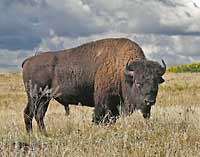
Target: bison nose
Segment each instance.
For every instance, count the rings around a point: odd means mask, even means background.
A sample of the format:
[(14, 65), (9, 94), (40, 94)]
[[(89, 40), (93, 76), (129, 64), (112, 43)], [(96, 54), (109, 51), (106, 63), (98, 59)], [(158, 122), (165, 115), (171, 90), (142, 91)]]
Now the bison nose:
[(154, 100), (145, 99), (145, 103), (147, 106), (151, 106), (151, 105), (155, 104), (156, 101)]

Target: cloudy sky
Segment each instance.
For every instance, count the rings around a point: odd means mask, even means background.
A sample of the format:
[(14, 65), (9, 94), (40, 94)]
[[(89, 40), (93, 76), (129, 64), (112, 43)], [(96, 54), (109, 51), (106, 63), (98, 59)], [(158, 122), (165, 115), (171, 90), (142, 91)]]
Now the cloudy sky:
[(21, 63), (25, 57), (34, 55), (36, 51), (59, 50), (74, 47), (86, 42), (108, 37), (127, 37), (137, 42), (142, 48), (148, 58), (158, 61), (164, 59), (168, 66), (173, 65), (195, 62), (200, 62), (200, 0), (150, 0), (146, 1), (142, 0), (56, 0), (0, 0), (0, 71), (12, 71), (21, 70)]

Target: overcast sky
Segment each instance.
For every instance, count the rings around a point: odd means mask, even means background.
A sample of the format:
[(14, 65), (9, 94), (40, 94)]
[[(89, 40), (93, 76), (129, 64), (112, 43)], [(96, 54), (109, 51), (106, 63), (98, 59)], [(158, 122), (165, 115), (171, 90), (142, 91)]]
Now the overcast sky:
[(164, 58), (168, 66), (173, 65), (195, 62), (200, 62), (200, 0), (150, 0), (146, 1), (142, 0), (0, 0), (0, 71), (12, 71), (21, 70), (21, 63), (26, 57), (34, 55), (35, 51), (59, 50), (74, 47), (86, 42), (109, 37), (127, 37), (137, 42), (142, 48), (147, 58), (159, 61)]

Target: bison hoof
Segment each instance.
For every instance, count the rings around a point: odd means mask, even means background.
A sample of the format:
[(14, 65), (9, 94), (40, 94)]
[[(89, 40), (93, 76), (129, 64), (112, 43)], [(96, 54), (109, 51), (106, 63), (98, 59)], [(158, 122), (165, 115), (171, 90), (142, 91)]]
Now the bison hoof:
[(65, 112), (65, 116), (69, 116), (70, 113), (69, 112)]
[(143, 117), (146, 119), (149, 119), (151, 115), (150, 113), (143, 113)]

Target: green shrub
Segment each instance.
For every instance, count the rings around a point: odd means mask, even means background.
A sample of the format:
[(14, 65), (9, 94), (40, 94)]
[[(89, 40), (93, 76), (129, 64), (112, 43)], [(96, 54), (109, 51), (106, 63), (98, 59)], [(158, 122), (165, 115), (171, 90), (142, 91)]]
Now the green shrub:
[(200, 72), (200, 63), (194, 63), (190, 64), (186, 64), (182, 65), (174, 66), (167, 68), (167, 72), (181, 73), (184, 72)]

